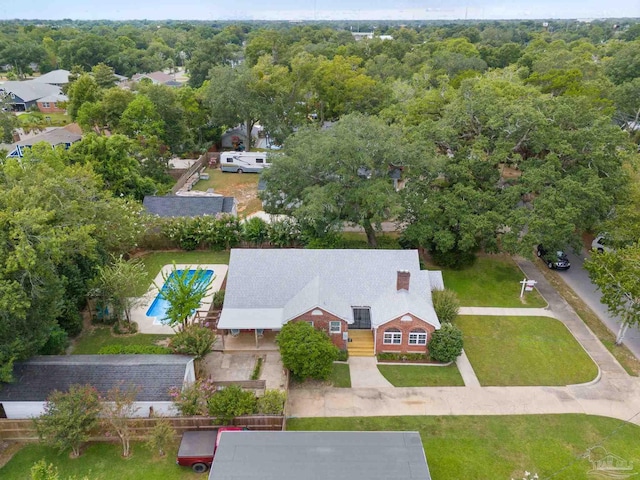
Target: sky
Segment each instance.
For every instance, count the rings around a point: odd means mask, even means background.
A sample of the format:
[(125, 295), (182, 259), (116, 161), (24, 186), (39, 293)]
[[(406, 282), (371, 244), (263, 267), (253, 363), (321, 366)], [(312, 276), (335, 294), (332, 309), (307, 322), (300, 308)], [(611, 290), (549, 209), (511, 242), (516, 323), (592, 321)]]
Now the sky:
[(426, 0), (271, 0), (264, 2), (252, 0), (230, 0), (223, 2), (219, 0), (58, 0), (0, 0), (0, 19), (31, 19), (54, 20), (66, 18), (93, 20), (101, 19), (122, 20), (138, 19), (159, 20), (169, 19), (182, 20), (386, 20), (523, 19), (578, 18), (578, 19), (640, 17), (640, 0)]

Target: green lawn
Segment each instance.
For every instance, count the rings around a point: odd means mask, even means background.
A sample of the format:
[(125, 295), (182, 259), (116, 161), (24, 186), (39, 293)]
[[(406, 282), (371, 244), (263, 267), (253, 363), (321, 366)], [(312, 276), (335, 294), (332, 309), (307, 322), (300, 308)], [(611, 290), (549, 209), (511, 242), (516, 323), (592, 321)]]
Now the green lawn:
[(229, 251), (216, 251), (204, 250), (202, 251), (191, 251), (187, 252), (183, 251), (154, 252), (145, 255), (140, 259), (144, 266), (147, 274), (148, 283), (142, 292), (137, 292), (137, 295), (144, 295), (156, 276), (164, 265), (169, 265), (174, 262), (177, 264), (229, 264)]
[(166, 339), (167, 335), (146, 334), (124, 335), (115, 336), (111, 334), (111, 329), (108, 327), (97, 327), (90, 330), (85, 330), (76, 340), (71, 354), (97, 354), (102, 347), (109, 345), (154, 345), (159, 341)]
[(445, 386), (464, 386), (463, 380), (455, 364), (444, 367), (435, 366), (403, 365), (389, 365), (379, 364), (378, 369), (383, 376), (395, 387), (422, 387)]
[[(69, 115), (62, 113), (25, 113), (18, 116), (21, 125), (36, 123), (41, 120), (45, 126), (63, 126), (68, 124), (72, 122), (71, 118)], [(50, 122), (46, 120), (46, 116), (50, 118)]]
[(348, 364), (337, 363), (333, 363), (333, 366), (331, 375), (330, 380), (334, 387), (343, 388), (350, 388), (351, 386), (350, 370)]
[(512, 478), (521, 479), (525, 470), (553, 480), (585, 480), (595, 478), (586, 474), (591, 468), (588, 459), (582, 457), (588, 448), (601, 444), (607, 451), (633, 463), (635, 467), (634, 472), (640, 472), (640, 427), (609, 418), (574, 414), (567, 415), (509, 416), (470, 416), (322, 418), (288, 419), (287, 430), (365, 430), (416, 431), (420, 433), (433, 480), (508, 480)]
[[(523, 280), (524, 274), (509, 256), (495, 255), (479, 257), (472, 266), (462, 270), (443, 269), (444, 285), (457, 293), (462, 306), (516, 307), (545, 307), (547, 304), (537, 291), (527, 292), (521, 300), (520, 296), (521, 286), (519, 282)], [(429, 266), (429, 268), (442, 269), (438, 266)]]
[(597, 366), (563, 324), (556, 319), (544, 317), (501, 317), (479, 316), (459, 316), (455, 322), (464, 334), (464, 349), (482, 386), (564, 385), (582, 383), (593, 380), (597, 374)]
[(37, 444), (29, 444), (16, 453), (14, 457), (0, 470), (0, 479), (5, 480), (24, 480), (30, 477), (29, 472), (32, 465), (42, 459), (55, 465), (58, 469), (61, 480), (66, 480), (70, 477), (80, 479), (86, 476), (91, 480), (176, 480), (203, 479), (203, 476), (193, 473), (187, 468), (175, 465), (175, 457), (177, 453), (177, 445), (169, 450), (168, 454), (163, 458), (153, 456), (149, 450), (141, 443), (136, 442), (132, 444), (132, 456), (128, 459), (121, 459), (121, 449), (119, 444), (96, 443), (90, 444), (78, 459), (70, 459), (68, 453), (58, 454), (56, 450)]
[[(340, 234), (341, 240), (341, 244), (338, 248), (353, 249), (365, 249), (370, 248), (367, 241), (366, 234), (362, 232), (343, 232)], [(394, 232), (387, 232), (385, 233), (377, 233), (376, 237), (378, 244), (378, 248), (383, 249), (401, 249), (401, 248), (398, 242), (398, 234)]]

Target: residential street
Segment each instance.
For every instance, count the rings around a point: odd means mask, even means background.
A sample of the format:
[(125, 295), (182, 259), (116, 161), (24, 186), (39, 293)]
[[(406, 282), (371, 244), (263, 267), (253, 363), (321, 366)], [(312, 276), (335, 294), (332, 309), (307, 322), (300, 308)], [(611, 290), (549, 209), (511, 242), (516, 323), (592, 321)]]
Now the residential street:
[[(584, 260), (589, 254), (584, 251), (582, 257), (571, 253), (567, 253), (572, 266), (568, 271), (559, 272), (559, 274), (565, 281), (615, 334), (618, 330), (619, 324), (616, 318), (611, 316), (608, 311), (606, 306), (600, 303), (601, 294), (591, 282), (589, 278), (588, 273), (583, 267)], [(632, 351), (637, 358), (640, 358), (640, 330), (637, 326), (628, 329), (623, 343)]]

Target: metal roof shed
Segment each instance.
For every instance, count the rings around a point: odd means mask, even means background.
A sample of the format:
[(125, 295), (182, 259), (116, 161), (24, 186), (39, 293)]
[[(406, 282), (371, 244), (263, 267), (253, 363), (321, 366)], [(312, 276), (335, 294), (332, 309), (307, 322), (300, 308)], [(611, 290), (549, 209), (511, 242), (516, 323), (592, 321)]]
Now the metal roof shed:
[(431, 478), (419, 433), (415, 432), (307, 432), (299, 431), (273, 432), (252, 431), (239, 433), (222, 433), (208, 480), (288, 480), (318, 480), (322, 479), (341, 480), (430, 480)]

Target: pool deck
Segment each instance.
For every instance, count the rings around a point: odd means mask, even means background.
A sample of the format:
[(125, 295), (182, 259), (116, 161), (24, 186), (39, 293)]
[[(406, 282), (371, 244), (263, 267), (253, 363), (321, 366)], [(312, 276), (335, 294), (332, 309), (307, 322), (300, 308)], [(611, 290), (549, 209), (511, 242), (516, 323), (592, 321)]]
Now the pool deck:
[[(156, 297), (159, 291), (156, 285), (163, 285), (163, 275), (168, 276), (173, 269), (173, 265), (165, 265), (157, 275), (146, 294), (142, 298), (142, 300), (138, 306), (132, 309), (131, 314), (132, 321), (137, 322), (139, 333), (154, 334), (175, 334), (176, 332), (169, 325), (154, 324), (156, 318), (146, 316), (146, 313)], [(180, 270), (200, 268), (204, 270), (214, 270), (214, 279), (208, 294), (201, 303), (199, 310), (209, 310), (212, 302), (214, 293), (218, 291), (221, 287), (228, 270), (228, 265), (218, 264), (177, 264), (176, 268)]]

